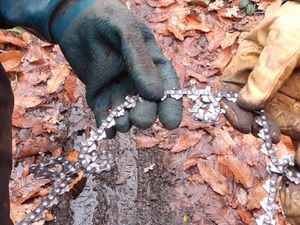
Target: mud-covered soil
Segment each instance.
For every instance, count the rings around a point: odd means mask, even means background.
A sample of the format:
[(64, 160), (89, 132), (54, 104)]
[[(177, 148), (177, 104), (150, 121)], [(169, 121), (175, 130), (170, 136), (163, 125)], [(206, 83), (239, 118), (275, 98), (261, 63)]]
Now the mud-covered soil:
[[(110, 172), (103, 173), (92, 178), (81, 194), (75, 200), (71, 193), (64, 195), (59, 205), (55, 207), (52, 211), (56, 217), (56, 221), (46, 223), (49, 225), (81, 225), (85, 224), (102, 225), (134, 225), (141, 224), (145, 225), (156, 224), (171, 224), (175, 225), (184, 224), (183, 220), (184, 216), (189, 214), (188, 210), (183, 208), (171, 209), (171, 203), (175, 200), (174, 189), (177, 183), (181, 183), (185, 181), (178, 177), (174, 173), (167, 170), (164, 164), (165, 159), (171, 156), (166, 152), (158, 148), (144, 149), (136, 149), (133, 140), (132, 135), (123, 135), (109, 142), (108, 146), (115, 155), (116, 159), (116, 163), (114, 169)], [(84, 204), (84, 209), (81, 207), (70, 208), (71, 201)], [(92, 192), (97, 193), (94, 199), (87, 198), (88, 193)], [(92, 221), (89, 214), (92, 214)], [(73, 221), (76, 216), (76, 223)], [(150, 170), (146, 172), (148, 166)], [(82, 213), (83, 209), (87, 213)], [(78, 218), (77, 214), (83, 219)], [(151, 165), (154, 167), (151, 171)], [(90, 205), (85, 203), (89, 201)]]

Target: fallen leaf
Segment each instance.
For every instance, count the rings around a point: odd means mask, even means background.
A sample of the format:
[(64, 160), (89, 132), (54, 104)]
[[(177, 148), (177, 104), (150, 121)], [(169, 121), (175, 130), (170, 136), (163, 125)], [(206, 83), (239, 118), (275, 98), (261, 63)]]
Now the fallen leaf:
[(66, 99), (72, 103), (76, 101), (77, 99), (75, 95), (77, 84), (76, 86), (78, 78), (73, 74), (70, 74), (66, 79), (64, 89), (65, 89), (65, 93)]
[(50, 180), (46, 179), (41, 179), (37, 180), (35, 179), (33, 174), (30, 174), (30, 175), (26, 177), (21, 179), (21, 180), (10, 187), (10, 194), (11, 192), (10, 198), (12, 202), (20, 204), (33, 197), (38, 192), (42, 189), (41, 187), (46, 184), (50, 182)]
[(248, 212), (245, 208), (239, 207), (237, 210), (242, 221), (246, 224), (252, 224), (254, 223), (254, 219), (251, 214), (251, 213)]
[(43, 99), (39, 98), (40, 97), (30, 96), (16, 96), (15, 99), (15, 105), (26, 108), (31, 108), (35, 107), (39, 105), (43, 102)]
[(47, 82), (47, 92), (48, 94), (52, 94), (52, 93), (56, 92), (59, 87), (65, 80), (70, 73), (71, 70), (69, 66), (65, 65), (61, 65), (51, 70), (52, 74), (52, 76)]
[(213, 207), (210, 206), (204, 209), (209, 219), (215, 222), (215, 224), (222, 225), (233, 225), (237, 224), (236, 216), (235, 215), (234, 216), (235, 212), (231, 207), (220, 209)]
[(147, 4), (151, 6), (152, 7), (165, 7), (169, 6), (174, 3), (175, 3), (175, 0), (147, 0)]
[(229, 155), (229, 156), (220, 157), (220, 161), (226, 166), (228, 167), (228, 168), (232, 173), (237, 181), (241, 183), (245, 188), (249, 188), (252, 187), (254, 178), (251, 171), (250, 167), (246, 164), (233, 155)]
[(77, 160), (79, 156), (80, 152), (79, 152), (75, 150), (70, 150), (68, 153), (67, 158), (68, 160), (73, 161), (77, 161)]
[(27, 43), (20, 38), (12, 34), (12, 32), (0, 30), (0, 43), (10, 43), (17, 46), (22, 47), (26, 47), (27, 45)]
[(187, 132), (182, 134), (178, 137), (174, 146), (171, 150), (171, 152), (176, 153), (181, 152), (197, 144), (200, 140), (202, 138), (203, 132), (199, 131), (187, 131)]
[(251, 210), (255, 209), (259, 209), (261, 208), (260, 201), (262, 201), (266, 196), (267, 198), (267, 193), (264, 189), (263, 186), (265, 182), (266, 181), (262, 181), (255, 186), (249, 190), (248, 199), (248, 201), (246, 205), (247, 209)]
[(230, 33), (227, 32), (225, 37), (223, 41), (221, 43), (221, 48), (224, 49), (225, 49), (233, 45), (239, 36), (240, 34), (240, 32), (236, 32)]
[(1, 63), (13, 60), (17, 60), (19, 63), (16, 63), (19, 65), (20, 63), (22, 58), (25, 54), (26, 53), (15, 50), (12, 50), (5, 52), (0, 55), (0, 61)]
[(185, 162), (183, 166), (183, 170), (187, 170), (194, 166), (198, 165), (197, 164), (198, 159), (196, 158), (191, 158), (189, 159)]
[(217, 193), (221, 195), (226, 195), (228, 192), (228, 187), (226, 181), (228, 180), (223, 175), (214, 169), (209, 165), (203, 161), (202, 160), (198, 160), (197, 165), (199, 172), (205, 182), (208, 183), (211, 188)]
[(144, 136), (136, 136), (135, 139), (136, 147), (139, 148), (150, 148), (155, 146), (159, 144), (159, 140), (158, 139), (154, 137)]
[(188, 15), (190, 16), (186, 16), (186, 24), (187, 24), (185, 28), (185, 31), (192, 30), (198, 30), (203, 32), (207, 32), (211, 31), (211, 27), (208, 25), (198, 20), (199, 19), (195, 16)]
[(232, 54), (231, 47), (227, 47), (229, 48), (224, 49), (217, 59), (213, 62), (211, 66), (214, 68), (222, 69), (226, 67), (230, 61), (232, 57)]

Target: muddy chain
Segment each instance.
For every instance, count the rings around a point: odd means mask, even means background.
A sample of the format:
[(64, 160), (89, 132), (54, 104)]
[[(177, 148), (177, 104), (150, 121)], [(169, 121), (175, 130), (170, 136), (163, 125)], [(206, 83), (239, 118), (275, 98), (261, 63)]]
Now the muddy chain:
[[(102, 120), (102, 125), (95, 131), (91, 131), (89, 138), (80, 144), (81, 149), (77, 162), (68, 160), (65, 156), (57, 158), (53, 157), (41, 163), (32, 165), (30, 169), (37, 179), (47, 178), (51, 180), (53, 184), (52, 192), (46, 197), (42, 201), (36, 209), (27, 214), (27, 218), (17, 225), (29, 225), (42, 219), (44, 211), (49, 208), (58, 203), (58, 197), (69, 190), (68, 185), (74, 181), (78, 176), (78, 171), (84, 171), (85, 176), (111, 170), (113, 163), (113, 157), (111, 153), (103, 150), (99, 150), (98, 142), (106, 138), (105, 129), (115, 126), (115, 119), (124, 115), (125, 110), (134, 108), (137, 102), (144, 100), (138, 96), (126, 97), (123, 104), (112, 110), (106, 120)], [(294, 157), (277, 157), (277, 148), (272, 145), (269, 126), (266, 114), (264, 110), (256, 111), (257, 117), (256, 122), (261, 128), (258, 135), (263, 141), (261, 151), (270, 158), (270, 162), (267, 168), (270, 178), (263, 187), (268, 192), (268, 196), (260, 202), (265, 213), (259, 217), (256, 221), (258, 225), (272, 225), (276, 224), (276, 209), (277, 211), (276, 196), (279, 188), (278, 179), (283, 175), (296, 184), (300, 183), (300, 172), (293, 170), (294, 162)], [(194, 101), (194, 106), (189, 110), (195, 119), (205, 122), (212, 122), (217, 121), (221, 114), (225, 113), (225, 110), (221, 108), (220, 101), (223, 99), (233, 102), (237, 101), (238, 94), (233, 92), (225, 93), (212, 93), (211, 89), (208, 85), (205, 89), (177, 90), (166, 90), (162, 101), (169, 97), (178, 100), (185, 96)]]

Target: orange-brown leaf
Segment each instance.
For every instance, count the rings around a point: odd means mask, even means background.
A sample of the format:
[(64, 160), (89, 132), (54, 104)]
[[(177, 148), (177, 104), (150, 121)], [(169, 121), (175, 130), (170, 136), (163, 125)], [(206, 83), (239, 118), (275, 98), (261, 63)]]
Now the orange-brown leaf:
[(200, 140), (202, 138), (203, 132), (198, 131), (192, 132), (194, 131), (190, 131), (182, 134), (178, 137), (174, 146), (171, 150), (171, 152), (176, 153), (181, 152), (197, 144)]
[(60, 65), (52, 70), (52, 77), (48, 80), (47, 85), (47, 93), (51, 94), (52, 93), (56, 92), (56, 91), (59, 87), (65, 80), (68, 75), (69, 75), (71, 70), (69, 66), (65, 65)]
[(197, 164), (199, 172), (205, 182), (209, 184), (212, 189), (216, 192), (221, 195), (226, 195), (228, 192), (228, 187), (226, 182), (227, 180), (221, 173), (217, 171), (209, 165), (203, 161), (202, 160), (198, 160)]
[(17, 46), (22, 47), (26, 47), (27, 45), (27, 43), (19, 38), (15, 36), (11, 33), (7, 31), (4, 31), (0, 30), (0, 43), (10, 43)]
[(174, 1), (176, 0), (147, 0), (148, 5), (150, 5), (152, 7), (166, 7), (176, 2)]
[(191, 168), (192, 167), (197, 165), (197, 160), (198, 162), (197, 158), (191, 158), (189, 159), (185, 162), (183, 166), (183, 170), (187, 170)]
[(254, 220), (254, 219), (251, 214), (252, 213), (248, 212), (245, 208), (239, 208), (237, 209), (240, 217), (242, 221), (246, 224), (253, 224)]
[(144, 136), (136, 136), (135, 141), (137, 149), (138, 148), (150, 148), (155, 146), (159, 144), (159, 140), (158, 139), (154, 137)]
[(266, 181), (262, 181), (262, 182), (258, 184), (250, 190), (248, 196), (248, 200), (247, 205), (246, 205), (249, 210), (258, 209), (260, 209), (261, 208), (260, 201), (267, 197), (267, 192), (264, 190), (263, 185), (265, 182)]
[(249, 188), (252, 187), (254, 178), (251, 171), (250, 167), (246, 164), (238, 159), (237, 157), (233, 155), (229, 155), (221, 158), (221, 162), (228, 167), (228, 168), (232, 173), (237, 181), (239, 181), (245, 188)]
[(228, 47), (232, 46), (235, 42), (239, 36), (240, 34), (240, 32), (235, 32), (231, 33), (226, 33), (226, 35), (224, 39), (221, 43), (221, 47), (222, 49), (226, 49)]
[(199, 30), (205, 32), (209, 32), (211, 29), (212, 28), (208, 25), (198, 20), (199, 19), (195, 16), (192, 16), (190, 15), (186, 17), (187, 24), (185, 28), (185, 31), (192, 30)]
[(16, 96), (15, 99), (15, 103), (18, 107), (19, 106), (26, 108), (30, 108), (35, 107), (41, 104), (43, 100), (41, 98), (33, 96)]

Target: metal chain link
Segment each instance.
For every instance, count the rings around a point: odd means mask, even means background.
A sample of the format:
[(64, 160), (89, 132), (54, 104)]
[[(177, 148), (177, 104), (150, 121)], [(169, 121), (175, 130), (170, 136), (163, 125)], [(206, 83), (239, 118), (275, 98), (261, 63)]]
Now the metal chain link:
[[(42, 163), (32, 165), (30, 169), (37, 179), (48, 178), (53, 182), (53, 187), (51, 193), (39, 204), (37, 208), (28, 214), (25, 220), (21, 221), (18, 225), (29, 225), (42, 219), (44, 211), (49, 208), (58, 203), (58, 197), (69, 190), (68, 185), (74, 181), (78, 176), (78, 171), (84, 171), (85, 176), (111, 170), (113, 163), (113, 157), (111, 153), (103, 150), (99, 150), (98, 142), (106, 138), (105, 129), (115, 126), (115, 119), (124, 115), (126, 110), (134, 108), (137, 102), (143, 101), (142, 97), (136, 96), (126, 97), (124, 103), (120, 105), (115, 109), (111, 111), (108, 117), (102, 121), (102, 125), (95, 131), (91, 131), (88, 139), (80, 144), (80, 153), (77, 162), (68, 160), (67, 157), (52, 158)], [(261, 151), (271, 159), (267, 169), (270, 175), (270, 179), (263, 185), (269, 196), (261, 201), (261, 207), (265, 210), (265, 214), (261, 215), (256, 221), (258, 225), (274, 225), (276, 222), (275, 216), (277, 207), (276, 200), (276, 196), (278, 189), (278, 180), (280, 176), (284, 176), (296, 184), (300, 183), (300, 173), (292, 168), (294, 165), (294, 158), (284, 156), (279, 159), (276, 154), (278, 149), (272, 145), (270, 133), (270, 129), (265, 111), (261, 110), (257, 112), (258, 116), (256, 122), (261, 128), (258, 135), (263, 141)], [(205, 89), (200, 89), (194, 88), (190, 90), (166, 90), (162, 102), (168, 97), (178, 100), (185, 96), (194, 101), (194, 106), (189, 110), (195, 119), (205, 122), (212, 122), (217, 121), (221, 114), (225, 113), (225, 110), (221, 108), (220, 101), (223, 99), (233, 102), (237, 101), (238, 94), (233, 92), (225, 93), (212, 93), (211, 89), (208, 85)]]

